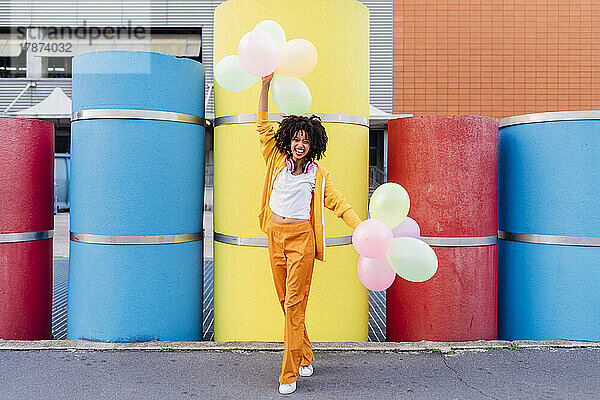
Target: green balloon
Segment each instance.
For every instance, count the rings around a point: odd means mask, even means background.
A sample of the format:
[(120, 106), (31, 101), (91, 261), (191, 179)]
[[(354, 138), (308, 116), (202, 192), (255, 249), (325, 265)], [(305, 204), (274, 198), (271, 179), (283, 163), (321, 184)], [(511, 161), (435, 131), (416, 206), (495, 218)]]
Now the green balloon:
[(400, 184), (389, 182), (381, 185), (373, 192), (369, 204), (369, 212), (371, 217), (383, 221), (392, 229), (398, 225), (407, 217), (410, 205), (410, 201), (408, 193)]
[(215, 79), (220, 86), (229, 91), (240, 91), (245, 90), (253, 86), (260, 78), (249, 73), (241, 66), (237, 55), (231, 55), (223, 58), (216, 64), (214, 72)]
[(433, 249), (426, 243), (421, 240), (410, 237), (399, 237), (392, 240), (392, 247), (386, 254), (386, 259), (393, 270), (400, 276), (408, 281), (417, 282), (423, 282), (433, 277), (437, 270), (438, 266), (438, 259)]
[(286, 43), (286, 35), (284, 30), (281, 25), (276, 22), (272, 20), (263, 20), (257, 24), (254, 28), (254, 30), (262, 31), (271, 37), (276, 43), (279, 49), (283, 49)]
[(271, 94), (275, 104), (284, 114), (291, 115), (301, 115), (307, 112), (312, 102), (312, 96), (308, 87), (301, 79), (288, 77), (276, 74), (272, 80), (271, 85)]

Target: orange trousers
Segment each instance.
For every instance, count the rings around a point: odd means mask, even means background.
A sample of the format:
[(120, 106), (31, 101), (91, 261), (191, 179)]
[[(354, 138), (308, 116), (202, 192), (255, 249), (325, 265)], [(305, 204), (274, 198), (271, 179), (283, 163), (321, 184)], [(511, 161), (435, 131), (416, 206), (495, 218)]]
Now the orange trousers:
[(311, 344), (309, 340), (305, 324), (305, 316), (314, 266), (315, 246), (314, 232), (309, 221), (286, 224), (282, 224), (270, 221), (268, 228), (269, 252), (272, 272), (277, 295), (283, 311), (285, 320), (284, 329), (284, 353), (281, 374), (279, 378), (279, 383), (291, 383), (297, 380), (300, 365), (307, 366), (314, 360)]

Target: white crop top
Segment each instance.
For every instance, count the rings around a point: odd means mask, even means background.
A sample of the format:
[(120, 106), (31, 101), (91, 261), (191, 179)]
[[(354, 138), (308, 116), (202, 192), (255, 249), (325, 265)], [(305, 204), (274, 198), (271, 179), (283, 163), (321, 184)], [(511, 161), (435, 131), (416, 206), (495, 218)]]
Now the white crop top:
[(297, 175), (292, 175), (288, 168), (284, 168), (277, 176), (274, 183), (270, 198), (269, 205), (273, 212), (283, 217), (310, 220), (310, 207), (312, 196), (315, 186), (316, 172), (317, 168), (311, 168), (310, 172)]

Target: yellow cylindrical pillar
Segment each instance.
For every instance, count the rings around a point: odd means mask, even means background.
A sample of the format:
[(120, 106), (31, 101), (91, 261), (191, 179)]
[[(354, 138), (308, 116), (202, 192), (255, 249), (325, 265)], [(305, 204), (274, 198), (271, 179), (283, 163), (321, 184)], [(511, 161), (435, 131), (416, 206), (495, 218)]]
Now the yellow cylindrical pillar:
[[(319, 54), (318, 64), (311, 73), (301, 78), (312, 91), (312, 105), (307, 114), (321, 115), (329, 138), (326, 157), (318, 162), (330, 171), (335, 186), (344, 196), (363, 220), (367, 217), (368, 169), (369, 55), (369, 11), (363, 4), (354, 0), (302, 0), (229, 0), (218, 6), (215, 12), (214, 55), (215, 64), (223, 57), (236, 53), (238, 40), (259, 22), (268, 19), (278, 22), (285, 30), (288, 39), (305, 38), (315, 45)], [(260, 152), (256, 124), (260, 84), (240, 93), (227, 91), (216, 84), (215, 90), (214, 201), (214, 294), (215, 340), (281, 341), (283, 337), (283, 314), (277, 299), (270, 268), (265, 234), (260, 230), (258, 218), (265, 172), (265, 165)], [(325, 235), (328, 241), (325, 263), (316, 260), (306, 318), (307, 328), (311, 341), (366, 341), (368, 337), (368, 293), (358, 280), (356, 269), (357, 255), (351, 244), (352, 230), (329, 210), (325, 210)], [(270, 98), (269, 113), (280, 113)]]

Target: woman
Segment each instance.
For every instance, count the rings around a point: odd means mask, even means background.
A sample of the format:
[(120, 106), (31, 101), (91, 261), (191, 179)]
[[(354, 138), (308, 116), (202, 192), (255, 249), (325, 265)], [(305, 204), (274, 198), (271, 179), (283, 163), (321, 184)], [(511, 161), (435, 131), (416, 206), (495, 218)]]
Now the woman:
[(277, 295), (285, 317), (284, 334), (284, 352), (279, 390), (282, 395), (295, 392), (298, 375), (312, 376), (314, 356), (305, 326), (305, 316), (315, 258), (325, 262), (325, 244), (323, 206), (331, 210), (349, 226), (354, 229), (361, 221), (350, 205), (334, 187), (328, 171), (316, 163), (325, 153), (327, 141), (326, 132), (318, 117), (289, 116), (283, 120), (276, 133), (268, 120), (268, 95), (273, 74), (262, 78), (262, 88), (259, 101), (257, 130), (259, 134), (261, 151), (267, 167), (262, 198), (262, 208), (259, 218), (261, 228), (268, 236), (270, 261)]

